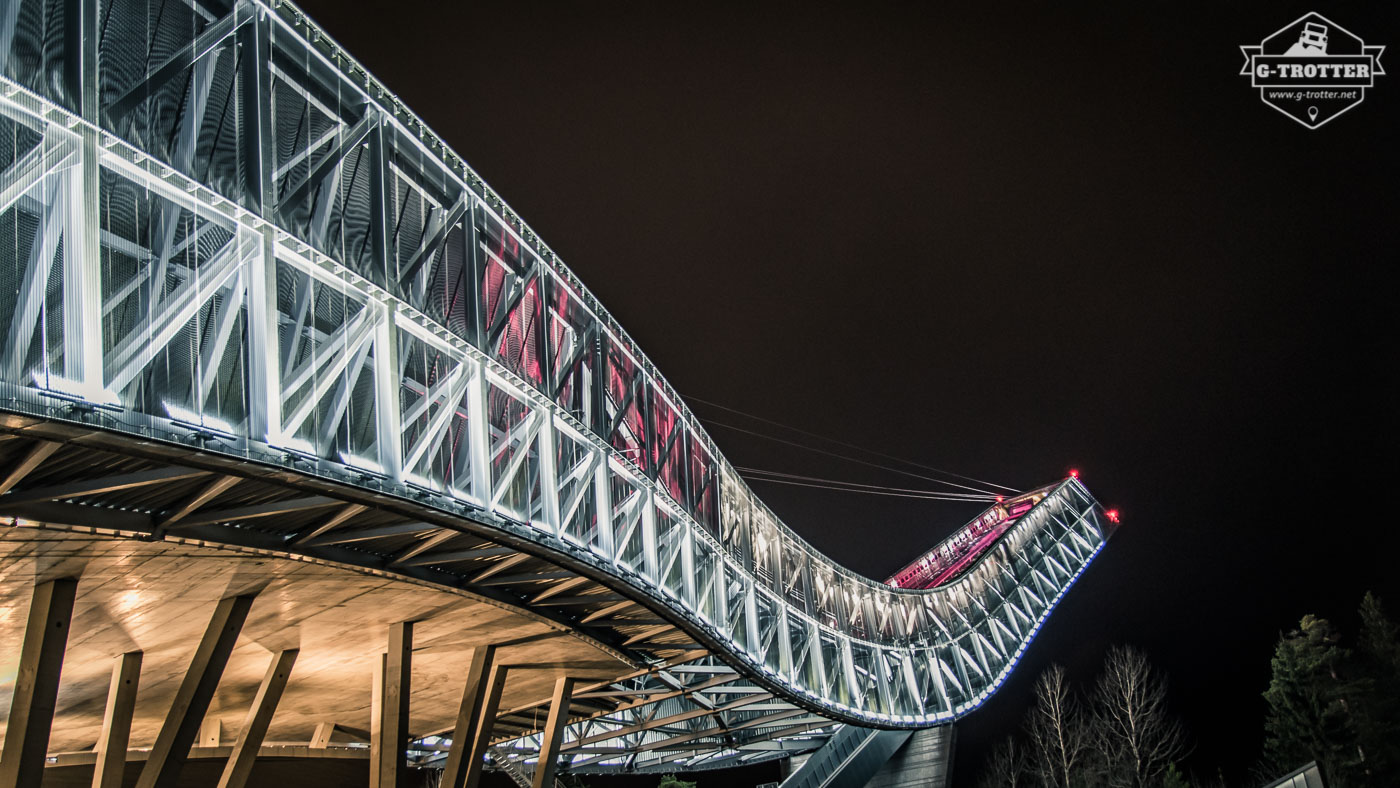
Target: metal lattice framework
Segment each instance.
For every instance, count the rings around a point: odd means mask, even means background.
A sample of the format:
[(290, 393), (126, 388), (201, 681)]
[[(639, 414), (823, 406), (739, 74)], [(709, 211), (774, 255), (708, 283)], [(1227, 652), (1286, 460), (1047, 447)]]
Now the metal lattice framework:
[[(612, 699), (565, 736), (579, 763), (649, 752), (756, 745), (840, 721), (879, 727), (921, 727), (954, 719), (975, 707), (999, 686), (1056, 602), (1106, 542), (1109, 524), (1078, 479), (1058, 484), (959, 579), (932, 591), (904, 591), (855, 575), (810, 548), (749, 490), (667, 382), (576, 277), (447, 146), (293, 6), (284, 2), (11, 0), (0, 9), (0, 270), (0, 407), (25, 423), (80, 425), (203, 466), (162, 471), (195, 485), (183, 500), (108, 505), (115, 529), (147, 536), (184, 535), (300, 556), (337, 547), (336, 560), (452, 585), (505, 601), (552, 606), (552, 616), (598, 634), (644, 669), (640, 676), (590, 690)], [(274, 472), (319, 492), (214, 505), (243, 477)], [(42, 502), (47, 520), (112, 488), (45, 491), (0, 499), (13, 517)], [(711, 714), (626, 702), (667, 691)]]

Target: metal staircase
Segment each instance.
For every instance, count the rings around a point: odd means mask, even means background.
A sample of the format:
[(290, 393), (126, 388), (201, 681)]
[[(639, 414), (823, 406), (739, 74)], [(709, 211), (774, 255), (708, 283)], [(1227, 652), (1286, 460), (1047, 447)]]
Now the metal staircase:
[(845, 726), (795, 772), (781, 783), (780, 788), (862, 788), (911, 736), (910, 730), (892, 731)]

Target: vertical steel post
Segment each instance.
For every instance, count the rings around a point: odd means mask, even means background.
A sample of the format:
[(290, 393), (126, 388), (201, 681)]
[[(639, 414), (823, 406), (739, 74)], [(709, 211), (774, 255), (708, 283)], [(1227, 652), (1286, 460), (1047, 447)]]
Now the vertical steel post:
[[(373, 371), (374, 375), (378, 463), (385, 473), (393, 482), (401, 481), (403, 461), (400, 394), (401, 388), (398, 338), (393, 301), (373, 301), (365, 307), (377, 311), (373, 317), (376, 321), (373, 343)], [(451, 407), (450, 403), (442, 407)]]
[(608, 457), (606, 450), (589, 447), (597, 456), (593, 478), (597, 528), (598, 532), (597, 537), (599, 547), (603, 555), (610, 558), (615, 556), (613, 509), (611, 503), (611, 492), (609, 480)]
[(99, 83), (98, 45), (100, 37), (97, 0), (67, 0), (64, 34), (66, 86), (75, 109), (85, 122), (79, 128), (78, 166), (71, 169), (66, 178), (66, 198), (63, 202), (64, 234), (63, 250), (63, 374), (79, 395), (92, 400), (103, 400), (103, 379), (99, 199), (98, 91)]
[(538, 437), (539, 455), (540, 493), (543, 505), (543, 517), (551, 534), (556, 536), (560, 534), (563, 526), (560, 514), (557, 457), (557, 442), (552, 402), (539, 407), (540, 428)]
[(489, 508), (492, 495), (491, 452), (491, 427), (489, 423), (487, 406), (489, 388), (485, 362), (465, 361), (473, 366), (473, 378), (469, 385), (468, 396), (468, 430), (470, 445), (470, 471), (472, 482), (471, 496)]
[(233, 13), (255, 13), (256, 19), (239, 27), (240, 51), (239, 99), (244, 122), (241, 128), (245, 205), (267, 221), (258, 231), (261, 253), (252, 256), (247, 265), (247, 303), (249, 411), (249, 437), (256, 441), (279, 441), (282, 423), (276, 298), (277, 290), (275, 244), (276, 197), (273, 175), (276, 164), (276, 154), (272, 115), (273, 95), (269, 65), (271, 56), (271, 32), (265, 9), (255, 4), (237, 4)]

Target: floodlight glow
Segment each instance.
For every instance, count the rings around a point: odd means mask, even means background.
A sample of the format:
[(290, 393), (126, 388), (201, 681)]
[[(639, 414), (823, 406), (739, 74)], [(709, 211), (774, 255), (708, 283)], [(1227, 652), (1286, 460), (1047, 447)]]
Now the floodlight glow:
[(58, 376), (44, 373), (36, 369), (31, 376), (36, 387), (58, 396), (104, 407), (121, 407), (120, 397), (115, 393), (99, 385), (71, 380)]
[(175, 404), (165, 401), (161, 401), (163, 406), (173, 421), (179, 425), (197, 429), (204, 429), (221, 435), (228, 438), (236, 438), (236, 430), (233, 425), (221, 419), (195, 412)]
[(386, 475), (384, 467), (378, 462), (345, 452), (340, 452), (339, 456), (342, 463), (357, 470), (381, 476)]
[(270, 439), (269, 443), (279, 448), (313, 459), (317, 458), (318, 454), (316, 447), (308, 440), (294, 436), (282, 436), (275, 439)]

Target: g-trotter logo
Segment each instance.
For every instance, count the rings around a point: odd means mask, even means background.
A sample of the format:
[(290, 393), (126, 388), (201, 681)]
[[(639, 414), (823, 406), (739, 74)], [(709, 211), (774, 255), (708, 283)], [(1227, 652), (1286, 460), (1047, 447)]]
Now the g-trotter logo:
[(1246, 59), (1241, 75), (1250, 77), (1252, 86), (1258, 88), (1263, 102), (1312, 130), (1319, 127), (1364, 101), (1367, 88), (1373, 87), (1375, 77), (1385, 75), (1379, 60), (1385, 46), (1369, 46), (1359, 37), (1317, 13), (1309, 13), (1262, 40), (1258, 45), (1241, 47)]

